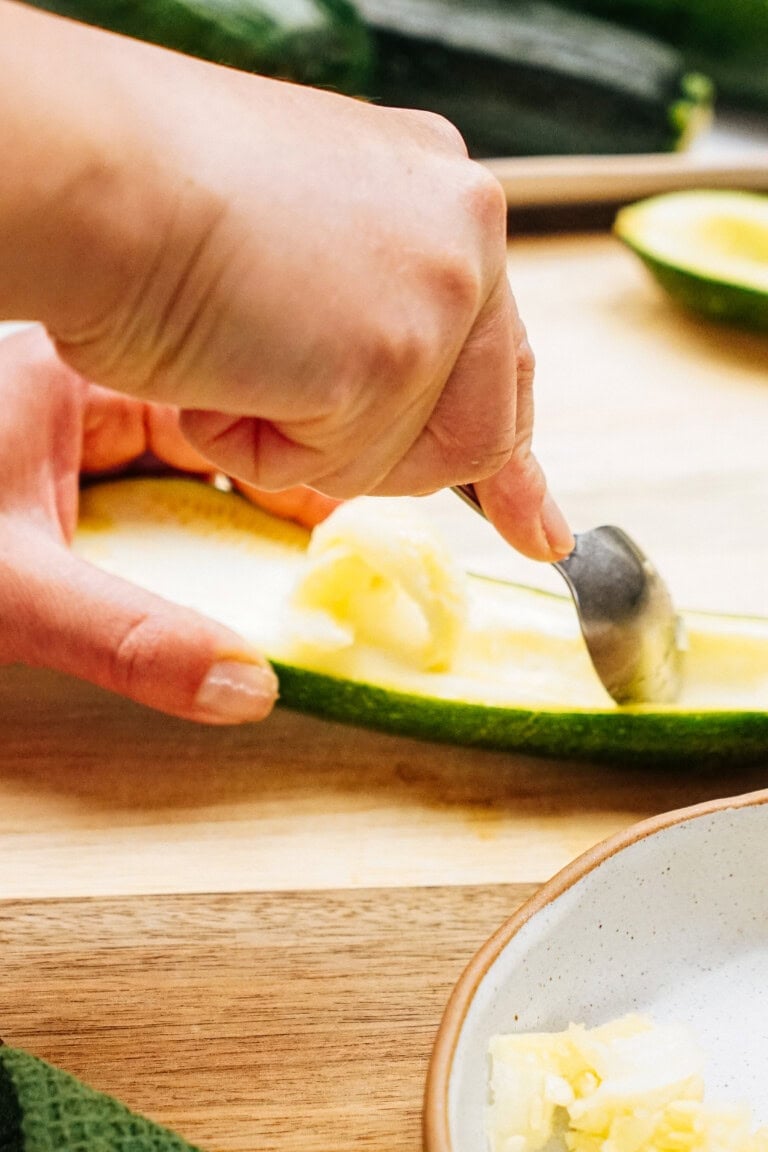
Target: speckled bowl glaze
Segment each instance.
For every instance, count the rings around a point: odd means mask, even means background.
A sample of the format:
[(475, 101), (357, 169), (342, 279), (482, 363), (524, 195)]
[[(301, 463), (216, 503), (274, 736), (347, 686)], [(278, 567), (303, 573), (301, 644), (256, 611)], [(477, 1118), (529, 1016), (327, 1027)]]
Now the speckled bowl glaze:
[(768, 825), (768, 790), (669, 813), (632, 827), (586, 853), (551, 880), (486, 942), (466, 969), (446, 1008), (430, 1062), (424, 1113), (425, 1152), (485, 1152), (484, 1111), (487, 1098), (487, 1044), (494, 1033), (562, 1029), (573, 1021), (593, 1026), (633, 1010), (648, 1013), (661, 1022), (681, 1022), (691, 1029), (707, 1056), (706, 1085), (712, 1099), (749, 1102), (758, 1123), (768, 1122)]

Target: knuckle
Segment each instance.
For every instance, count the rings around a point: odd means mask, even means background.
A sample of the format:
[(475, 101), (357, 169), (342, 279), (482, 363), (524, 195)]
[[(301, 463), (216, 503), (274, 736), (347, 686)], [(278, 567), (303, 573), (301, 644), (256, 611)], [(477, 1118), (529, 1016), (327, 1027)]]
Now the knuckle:
[(535, 357), (525, 326), (520, 318), (514, 301), (512, 301), (512, 313), (514, 317), (515, 347), (515, 363), (518, 379), (522, 377), (531, 383), (536, 366)]
[(512, 450), (508, 441), (506, 437), (502, 440), (487, 442), (474, 450), (469, 461), (472, 469), (474, 479), (484, 479), (496, 474), (506, 465), (510, 458)]
[(519, 383), (531, 383), (534, 377), (536, 364), (535, 355), (524, 331), (522, 337), (517, 343), (515, 352), (517, 379)]
[(482, 289), (481, 271), (476, 261), (472, 262), (457, 255), (453, 257), (445, 255), (431, 272), (429, 288), (432, 297), (440, 302), (450, 316), (463, 321), (476, 315), (481, 301)]
[(525, 445), (514, 452), (510, 458), (507, 467), (516, 491), (522, 494), (525, 498), (526, 503), (536, 507), (540, 506), (547, 492), (547, 483), (544, 473), (530, 450), (529, 446)]
[(516, 364), (518, 376), (533, 377), (535, 370), (536, 363), (534, 353), (530, 345), (526, 340), (523, 345), (518, 347), (516, 357)]
[(430, 111), (415, 109), (402, 110), (405, 117), (415, 129), (443, 151), (466, 158), (468, 154), (467, 147), (461, 132), (450, 120), (438, 113)]
[(369, 336), (362, 354), (364, 375), (370, 381), (376, 382), (389, 381), (403, 386), (421, 377), (429, 356), (428, 340), (413, 324), (402, 322), (379, 327)]
[(150, 613), (144, 613), (130, 623), (119, 640), (112, 655), (112, 679), (118, 691), (130, 696), (140, 682), (157, 670), (162, 661), (165, 649), (164, 638), (164, 630), (159, 619)]
[(501, 423), (495, 426), (473, 429), (470, 424), (456, 431), (447, 432), (444, 428), (437, 436), (445, 463), (457, 477), (456, 482), (466, 482), (484, 479), (494, 474), (507, 464), (514, 451), (514, 430)]
[(507, 222), (507, 206), (505, 194), (498, 180), (485, 168), (473, 161), (469, 169), (470, 175), (465, 187), (464, 200), (468, 213), (486, 235), (506, 234)]

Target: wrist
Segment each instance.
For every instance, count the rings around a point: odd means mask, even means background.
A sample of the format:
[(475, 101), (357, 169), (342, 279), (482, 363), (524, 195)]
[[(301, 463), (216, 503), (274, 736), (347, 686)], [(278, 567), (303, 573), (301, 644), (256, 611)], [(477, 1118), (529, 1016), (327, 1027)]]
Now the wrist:
[(133, 290), (152, 261), (153, 249), (171, 211), (149, 132), (132, 95), (129, 70), (132, 42), (0, 0), (0, 99), (5, 112), (0, 127), (0, 150), (15, 162), (3, 165), (0, 183), (0, 318), (40, 320), (59, 340), (77, 342), (90, 338), (120, 307), (125, 294)]

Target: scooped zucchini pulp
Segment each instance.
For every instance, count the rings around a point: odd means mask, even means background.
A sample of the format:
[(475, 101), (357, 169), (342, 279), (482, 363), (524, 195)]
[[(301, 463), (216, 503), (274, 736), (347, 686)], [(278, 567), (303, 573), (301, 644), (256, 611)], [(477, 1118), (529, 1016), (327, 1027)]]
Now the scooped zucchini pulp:
[(284, 704), (335, 719), (438, 740), (567, 757), (661, 758), (684, 755), (745, 759), (768, 749), (768, 620), (687, 614), (688, 649), (684, 692), (676, 706), (616, 708), (594, 675), (569, 599), (466, 574), (424, 520), (400, 501), (357, 501), (341, 508), (313, 533), (254, 508), (237, 495), (188, 479), (139, 479), (104, 483), (84, 490), (75, 551), (97, 565), (223, 622), (257, 645), (276, 663)]

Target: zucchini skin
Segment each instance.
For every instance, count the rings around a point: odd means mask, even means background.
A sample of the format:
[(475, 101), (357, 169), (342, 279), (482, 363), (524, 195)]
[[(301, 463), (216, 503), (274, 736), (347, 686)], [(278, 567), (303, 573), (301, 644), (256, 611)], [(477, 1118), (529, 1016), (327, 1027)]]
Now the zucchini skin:
[(501, 707), (420, 697), (360, 682), (343, 680), (272, 660), (280, 681), (280, 705), (326, 719), (417, 739), (541, 757), (623, 765), (678, 767), (683, 763), (716, 767), (764, 762), (768, 745), (768, 712), (746, 711), (740, 713), (675, 709), (538, 710), (524, 707)]
[(749, 330), (768, 333), (768, 294), (750, 286), (720, 281), (715, 278), (669, 264), (637, 246), (625, 237), (624, 242), (634, 250), (660, 285), (671, 297), (685, 308), (712, 321), (739, 326)]
[(706, 118), (713, 92), (706, 79), (689, 75), (678, 52), (648, 37), (593, 18), (570, 12), (544, 0), (408, 0), (357, 0), (374, 40), (376, 64), (373, 96), (383, 103), (428, 109), (446, 116), (459, 128), (474, 156), (647, 152), (668, 151), (680, 146), (691, 132), (697, 117)]
[[(768, 110), (768, 0), (559, 0), (564, 6), (657, 36), (679, 50), (690, 68), (701, 70), (712, 78), (721, 97), (729, 103), (743, 107)], [(506, 0), (512, 9), (517, 0)]]
[(367, 90), (371, 64), (371, 40), (351, 0), (29, 0), (35, 7), (240, 70), (357, 95)]

